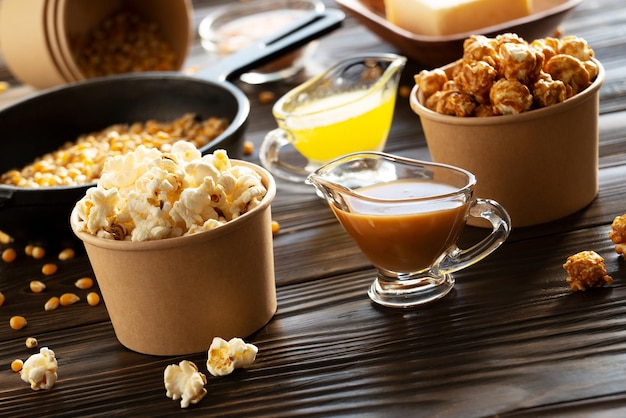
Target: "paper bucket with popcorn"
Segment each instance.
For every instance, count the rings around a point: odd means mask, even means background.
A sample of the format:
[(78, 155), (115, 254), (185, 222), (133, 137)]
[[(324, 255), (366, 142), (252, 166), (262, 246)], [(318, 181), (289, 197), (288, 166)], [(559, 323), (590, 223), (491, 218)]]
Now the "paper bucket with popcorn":
[[(416, 84), (410, 97), (410, 105), (420, 119), (433, 161), (461, 167), (474, 173), (477, 178), (476, 197), (495, 199), (507, 209), (514, 227), (532, 226), (556, 220), (575, 213), (591, 203), (598, 193), (599, 91), (606, 75), (602, 65), (588, 50), (586, 63), (576, 58), (580, 70), (587, 73), (587, 79), (581, 90), (558, 103), (537, 105), (537, 87), (533, 85), (525, 95), (531, 108), (518, 113), (484, 116), (477, 116), (478, 110), (487, 108), (484, 104), (476, 106), (473, 114), (462, 116), (443, 113), (429, 108), (424, 91)], [(459, 65), (466, 65), (465, 58), (436, 70), (445, 72), (448, 78), (456, 80)], [(503, 94), (502, 106), (516, 103), (511, 90)], [(499, 79), (493, 86), (489, 98), (494, 108), (494, 87), (503, 80)], [(593, 71), (593, 76), (586, 69), (587, 64)], [(579, 39), (572, 39), (578, 44), (585, 45)], [(441, 94), (452, 95), (452, 90)], [(543, 71), (540, 77), (549, 77)]]
[[(138, 169), (129, 178), (111, 179), (104, 176), (94, 192), (89, 192), (73, 209), (70, 220), (73, 231), (83, 242), (117, 337), (121, 344), (140, 353), (156, 355), (178, 355), (206, 351), (215, 336), (227, 338), (248, 336), (262, 327), (271, 319), (277, 308), (275, 287), (270, 205), (276, 193), (274, 180), (263, 168), (250, 163), (227, 159), (215, 165), (226, 164), (236, 175), (229, 180), (209, 181), (208, 177), (222, 178), (224, 172), (207, 170), (207, 164), (199, 164), (194, 156), (185, 156), (186, 162), (182, 171), (172, 166), (168, 173), (176, 172), (175, 176), (162, 176), (145, 184), (137, 173), (162, 173), (153, 166), (147, 170)], [(169, 226), (171, 234), (179, 235), (178, 227), (185, 223), (202, 222), (201, 217), (214, 211), (222, 217), (218, 224), (211, 220), (204, 224), (208, 229), (187, 235), (139, 241), (130, 240), (134, 230), (143, 227), (141, 219), (130, 220), (114, 199), (100, 201), (93, 195), (106, 196), (102, 185), (110, 181), (132, 184), (132, 192), (120, 194), (133, 208), (142, 207), (139, 202), (152, 202), (155, 206), (152, 216), (168, 210), (176, 222)], [(241, 202), (255, 193), (250, 179), (258, 179), (264, 190), (263, 194), (243, 204), (241, 212), (231, 219), (220, 209), (206, 209), (201, 203), (239, 196)], [(189, 192), (179, 192), (180, 204), (172, 203), (172, 190), (164, 200), (163, 189), (177, 184)], [(164, 223), (155, 221), (141, 234), (163, 234)], [(170, 163), (172, 155), (157, 156), (157, 166)], [(157, 200), (136, 192), (144, 186)], [(102, 227), (107, 216), (96, 216), (99, 211), (106, 212), (111, 223)], [(95, 234), (85, 231), (91, 227), (101, 228)], [(136, 157), (135, 168), (140, 167), (144, 160)], [(246, 187), (243, 192), (234, 192), (239, 187)], [(215, 186), (213, 193), (206, 189)], [(94, 215), (92, 220), (85, 211)], [(145, 216), (147, 223), (151, 217)]]

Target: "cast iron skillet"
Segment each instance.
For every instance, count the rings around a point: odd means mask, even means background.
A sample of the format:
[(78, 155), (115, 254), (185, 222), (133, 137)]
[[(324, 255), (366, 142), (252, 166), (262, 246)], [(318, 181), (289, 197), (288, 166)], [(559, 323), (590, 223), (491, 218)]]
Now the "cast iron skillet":
[[(78, 135), (99, 130), (116, 123), (142, 122), (152, 119), (167, 121), (181, 117), (184, 113), (195, 113), (201, 120), (213, 116), (228, 118), (232, 122), (225, 132), (201, 150), (204, 155), (218, 148), (225, 148), (231, 158), (240, 158), (243, 146), (243, 134), (247, 123), (250, 107), (249, 101), (241, 90), (228, 81), (241, 74), (268, 62), (340, 27), (345, 15), (338, 10), (328, 9), (322, 12), (310, 14), (284, 30), (258, 43), (225, 58), (210, 68), (191, 76), (176, 72), (136, 73), (89, 80), (47, 90), (18, 102), (0, 111), (0, 172), (21, 167), (68, 141), (74, 140)], [(0, 184), (0, 229), (19, 241), (59, 246), (74, 245), (75, 241), (69, 225), (69, 216), (74, 205), (94, 183), (82, 186), (39, 188), (20, 188)]]

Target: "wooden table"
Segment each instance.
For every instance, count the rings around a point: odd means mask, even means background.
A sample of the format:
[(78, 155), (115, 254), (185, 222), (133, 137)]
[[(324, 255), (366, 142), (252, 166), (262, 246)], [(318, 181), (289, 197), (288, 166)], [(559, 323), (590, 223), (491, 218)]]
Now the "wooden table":
[[(274, 240), (278, 310), (270, 324), (246, 339), (260, 348), (252, 368), (218, 379), (209, 376), (207, 397), (185, 411), (165, 396), (163, 369), (186, 358), (203, 367), (207, 353), (175, 357), (154, 357), (130, 352), (117, 342), (103, 303), (93, 308), (84, 303), (49, 312), (42, 309), (46, 296), (30, 293), (27, 282), (40, 276), (41, 263), (55, 260), (55, 253), (40, 261), (22, 257), (10, 264), (0, 263), (0, 289), (8, 300), (0, 309), (0, 416), (229, 416), (341, 416), (345, 415), (450, 417), (507, 416), (626, 416), (626, 266), (607, 236), (613, 217), (626, 213), (626, 11), (621, 0), (585, 0), (562, 24), (563, 33), (580, 35), (590, 43), (608, 73), (601, 91), (600, 140), (600, 189), (597, 199), (585, 209), (565, 219), (535, 227), (515, 229), (506, 243), (487, 259), (459, 273), (454, 291), (442, 300), (420, 310), (398, 311), (376, 308), (365, 294), (375, 272), (321, 200), (309, 189), (280, 182), (272, 210), (282, 229)], [(33, 353), (24, 346), (26, 336), (34, 336), (58, 353), (59, 379), (53, 390), (33, 391), (9, 367), (11, 361)], [(320, 40), (315, 64), (322, 67), (350, 53), (372, 51), (395, 51), (349, 17), (341, 29)], [(610, 287), (575, 293), (570, 291), (562, 265), (569, 255), (590, 248), (603, 256), (614, 282)], [(399, 99), (386, 152), (417, 158), (429, 158), (419, 120), (403, 97)], [(253, 104), (247, 138), (258, 147), (266, 132), (275, 127), (270, 103), (259, 103), (259, 93), (268, 89), (280, 95), (299, 81), (268, 86), (243, 86)], [(93, 274), (85, 255), (64, 263), (57, 274), (48, 279), (48, 287), (58, 293), (72, 289), (75, 278)], [(29, 320), (28, 328), (15, 332), (7, 326), (10, 316), (23, 313)], [(29, 92), (29, 87), (15, 86), (1, 97), (5, 103)], [(199, 45), (194, 45), (189, 65), (202, 65), (207, 60)], [(403, 85), (412, 86), (412, 76), (421, 66), (410, 62), (404, 73)], [(196, 24), (215, 2), (196, 2)]]

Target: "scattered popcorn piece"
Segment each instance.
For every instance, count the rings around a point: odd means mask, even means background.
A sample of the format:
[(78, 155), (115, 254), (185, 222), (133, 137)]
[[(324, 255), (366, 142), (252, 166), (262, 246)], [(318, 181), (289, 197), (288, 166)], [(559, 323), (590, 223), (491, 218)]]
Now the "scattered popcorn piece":
[(214, 376), (224, 376), (230, 374), (237, 368), (246, 368), (250, 366), (256, 358), (258, 348), (252, 344), (246, 343), (240, 338), (233, 338), (227, 341), (219, 337), (215, 337), (212, 342), (208, 351), (207, 370)]
[(135, 241), (153, 240), (192, 234), (212, 229), (238, 217), (258, 205), (267, 192), (258, 173), (247, 167), (232, 165), (225, 150), (217, 150), (212, 154), (203, 156), (193, 144), (179, 140), (168, 153), (139, 146), (135, 151), (122, 156), (113, 157), (107, 161), (97, 187), (88, 188), (85, 196), (77, 203), (76, 208), (80, 222), (79, 228), (100, 238)]
[(31, 355), (23, 364), (22, 370), (20, 372), (22, 380), (30, 384), (32, 390), (49, 389), (53, 387), (57, 379), (57, 369), (58, 365), (55, 354), (53, 351), (46, 347), (42, 347), (39, 353)]
[(610, 239), (612, 240), (615, 245), (615, 251), (619, 254), (623, 255), (626, 254), (626, 214), (614, 218), (612, 224), (611, 229), (608, 234)]
[(568, 273), (567, 281), (573, 291), (584, 291), (588, 288), (593, 287), (599, 287), (612, 284), (612, 279), (607, 273), (605, 267), (604, 260), (600, 255), (593, 251), (583, 251), (569, 257), (563, 267)]
[(27, 337), (25, 341), (25, 344), (27, 348), (36, 348), (38, 345), (38, 340), (34, 337)]
[(203, 373), (199, 372), (197, 366), (192, 362), (183, 359), (178, 365), (173, 364), (167, 366), (164, 372), (164, 383), (166, 391), (166, 396), (174, 400), (181, 399), (180, 408), (186, 408), (191, 404), (196, 404), (208, 393), (204, 386), (207, 382), (206, 377)]

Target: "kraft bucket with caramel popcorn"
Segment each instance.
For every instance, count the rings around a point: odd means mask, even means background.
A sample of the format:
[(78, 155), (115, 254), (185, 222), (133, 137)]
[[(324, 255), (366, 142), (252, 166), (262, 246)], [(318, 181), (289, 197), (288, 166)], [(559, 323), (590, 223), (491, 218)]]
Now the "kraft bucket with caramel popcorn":
[[(418, 84), (413, 89), (410, 99), (411, 108), (419, 115), (431, 157), (433, 161), (457, 166), (471, 171), (477, 178), (476, 197), (494, 199), (504, 206), (510, 215), (514, 227), (537, 225), (559, 219), (577, 212), (592, 202), (598, 192), (598, 160), (599, 134), (598, 127), (599, 105), (599, 91), (606, 75), (601, 63), (589, 57), (590, 64), (597, 70), (597, 74), (585, 88), (561, 102), (545, 107), (531, 109), (520, 113), (490, 116), (456, 116), (440, 113), (427, 107), (425, 97)], [(456, 62), (441, 68), (449, 78), (453, 77)]]
[(253, 164), (241, 161), (231, 160), (232, 167), (247, 167), (258, 174), (267, 191), (258, 204), (239, 216), (212, 229), (178, 237), (138, 241), (110, 239), (97, 236), (84, 230), (76, 206), (71, 215), (71, 226), (77, 236), (83, 242), (119, 342), (131, 350), (150, 355), (180, 355), (206, 351), (216, 336), (228, 339), (235, 337), (246, 337), (264, 326), (273, 316), (277, 307), (275, 284), (270, 205), (276, 193), (274, 180), (268, 172)]

